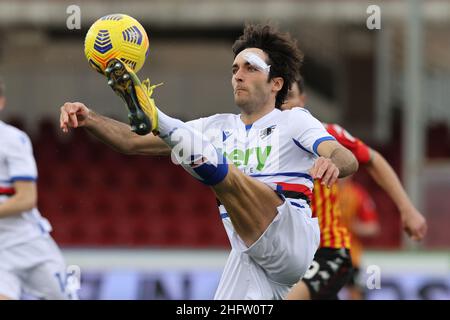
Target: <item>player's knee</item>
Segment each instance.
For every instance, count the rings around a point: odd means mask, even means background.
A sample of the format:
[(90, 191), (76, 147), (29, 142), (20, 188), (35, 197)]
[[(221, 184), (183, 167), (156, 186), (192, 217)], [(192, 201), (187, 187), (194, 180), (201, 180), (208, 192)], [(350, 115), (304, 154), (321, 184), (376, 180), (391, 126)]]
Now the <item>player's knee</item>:
[(191, 166), (192, 170), (200, 177), (199, 181), (209, 186), (213, 186), (218, 184), (222, 182), (227, 176), (229, 171), (228, 164), (226, 158), (217, 151), (217, 161), (211, 161), (207, 160), (207, 161), (197, 166)]

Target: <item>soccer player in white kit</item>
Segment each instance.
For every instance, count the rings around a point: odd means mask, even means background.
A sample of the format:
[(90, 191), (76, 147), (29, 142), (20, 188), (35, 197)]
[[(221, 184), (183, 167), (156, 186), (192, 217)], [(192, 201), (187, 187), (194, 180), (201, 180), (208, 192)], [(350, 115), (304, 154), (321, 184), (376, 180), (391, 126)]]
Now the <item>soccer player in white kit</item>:
[[(29, 137), (22, 131), (5, 123), (0, 120), (0, 300), (7, 299), (19, 299), (25, 297), (29, 299), (66, 299), (70, 297), (66, 290), (66, 269), (64, 261), (59, 249), (49, 234), (51, 227), (48, 221), (42, 217), (36, 207), (37, 199), (37, 190), (36, 186), (37, 170)], [(4, 84), (0, 79), (0, 111), (5, 107)]]
[(298, 108), (284, 113), (274, 107), (283, 103), (290, 85), (296, 77), (302, 60), (302, 54), (288, 34), (281, 33), (268, 26), (256, 26), (248, 25), (233, 47), (235, 57), (232, 67), (232, 83), (235, 101), (242, 114), (221, 114), (184, 123), (165, 114), (154, 105), (150, 90), (144, 95), (146, 88), (126, 65), (117, 60), (111, 62), (106, 71), (111, 87), (127, 102), (131, 127), (138, 135), (130, 131), (129, 126), (97, 114), (81, 103), (66, 103), (61, 107), (60, 122), (63, 131), (81, 126), (120, 152), (132, 154), (165, 155), (171, 154), (182, 167), (197, 179), (211, 187), (220, 203), (220, 213), (231, 243), (232, 249), (215, 295), (215, 299), (282, 299), (292, 285), (304, 274), (312, 260), (320, 239), (317, 220), (312, 218), (309, 205), (314, 178), (321, 177), (329, 184), (356, 171), (357, 163), (353, 155), (334, 140), (326, 131), (321, 123), (304, 110)]

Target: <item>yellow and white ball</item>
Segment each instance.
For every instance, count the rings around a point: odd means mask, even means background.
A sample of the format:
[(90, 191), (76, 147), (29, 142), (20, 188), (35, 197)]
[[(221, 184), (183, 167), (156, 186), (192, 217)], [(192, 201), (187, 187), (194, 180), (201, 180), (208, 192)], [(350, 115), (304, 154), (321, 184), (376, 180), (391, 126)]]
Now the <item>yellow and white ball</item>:
[(85, 55), (90, 65), (97, 71), (103, 74), (108, 62), (113, 58), (120, 59), (129, 66), (136, 72), (142, 68), (148, 54), (149, 46), (149, 41), (145, 30), (139, 22), (130, 16), (123, 14), (112, 14), (103, 17), (94, 22), (88, 31), (85, 38)]

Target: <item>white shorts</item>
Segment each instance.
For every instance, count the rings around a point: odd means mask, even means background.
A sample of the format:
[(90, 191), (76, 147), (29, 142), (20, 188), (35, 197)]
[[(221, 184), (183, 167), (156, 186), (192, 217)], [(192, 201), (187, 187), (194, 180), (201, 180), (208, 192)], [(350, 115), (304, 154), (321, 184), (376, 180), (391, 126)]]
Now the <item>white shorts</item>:
[(231, 239), (232, 249), (223, 273), (217, 290), (214, 299), (218, 300), (245, 299), (256, 300), (283, 299), (291, 287), (302, 278), (312, 262), (320, 241), (320, 232), (317, 218), (311, 218), (311, 212), (309, 208), (305, 209), (293, 206), (287, 198), (277, 209), (278, 214), (260, 238), (248, 248), (236, 233)]
[(69, 298), (65, 287), (67, 282), (66, 269), (65, 263), (60, 251), (53, 239), (49, 236), (45, 237), (40, 237), (27, 242), (4, 249), (0, 249), (0, 295), (16, 300), (25, 297), (36, 299), (46, 299), (57, 300)]

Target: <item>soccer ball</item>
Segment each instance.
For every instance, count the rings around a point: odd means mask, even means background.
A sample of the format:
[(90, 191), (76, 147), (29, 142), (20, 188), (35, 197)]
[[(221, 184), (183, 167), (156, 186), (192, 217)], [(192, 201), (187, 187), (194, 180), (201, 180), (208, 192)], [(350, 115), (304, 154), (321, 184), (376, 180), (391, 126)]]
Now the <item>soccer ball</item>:
[(86, 57), (90, 65), (97, 71), (103, 74), (108, 63), (112, 58), (120, 59), (136, 72), (140, 70), (143, 65), (148, 54), (149, 46), (149, 41), (145, 30), (137, 20), (125, 14), (112, 14), (103, 17), (94, 22), (86, 34), (84, 48)]

